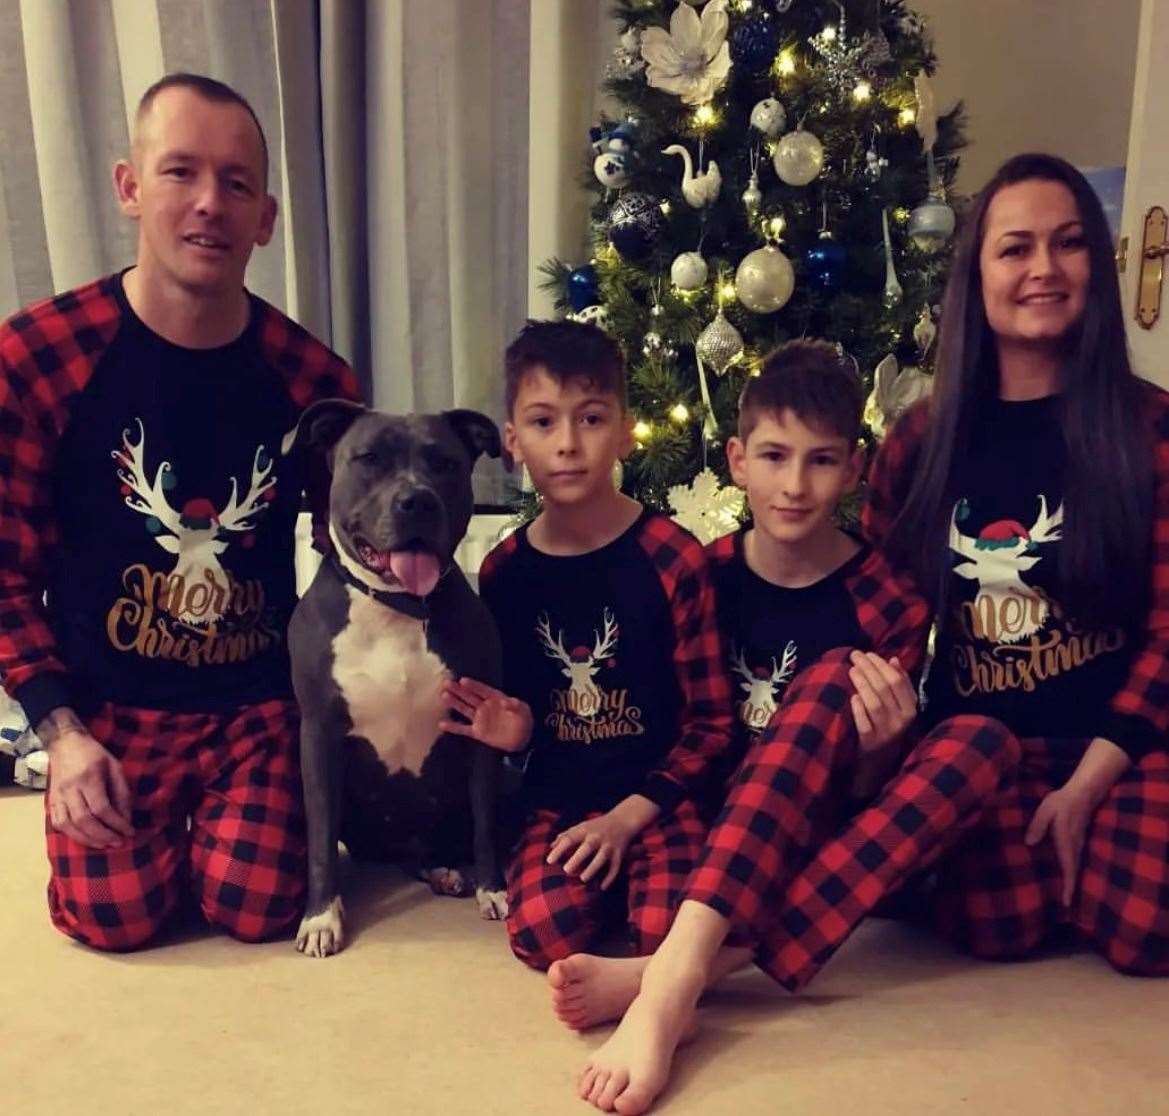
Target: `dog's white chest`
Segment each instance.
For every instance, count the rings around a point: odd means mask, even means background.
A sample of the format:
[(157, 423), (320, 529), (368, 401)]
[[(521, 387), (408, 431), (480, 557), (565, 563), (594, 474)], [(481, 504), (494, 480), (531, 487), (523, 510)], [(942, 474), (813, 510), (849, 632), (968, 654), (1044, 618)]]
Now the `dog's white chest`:
[(333, 676), (347, 704), (353, 725), (352, 734), (369, 740), (391, 775), (404, 769), (418, 775), (439, 733), (438, 724), (445, 711), (441, 693), (446, 671), (441, 659), (426, 647), (424, 625), (377, 602), (348, 586), (349, 621), (333, 640)]

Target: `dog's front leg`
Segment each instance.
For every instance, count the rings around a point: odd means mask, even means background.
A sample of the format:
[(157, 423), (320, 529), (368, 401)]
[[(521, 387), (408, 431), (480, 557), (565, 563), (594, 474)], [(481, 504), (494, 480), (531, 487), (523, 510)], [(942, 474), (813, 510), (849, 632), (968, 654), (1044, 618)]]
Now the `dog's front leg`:
[(509, 909), (498, 865), (498, 779), (502, 757), (496, 750), (480, 744), (472, 744), (473, 752), (471, 760), (471, 797), (477, 902), (483, 919), (496, 920), (506, 918)]
[(306, 910), (297, 934), (296, 948), (307, 956), (326, 957), (340, 951), (344, 944), (343, 909), (337, 886), (338, 844), (341, 802), (340, 740), (327, 732), (319, 721), (303, 716), (300, 731), (301, 763), (307, 822), (308, 852), (308, 892)]

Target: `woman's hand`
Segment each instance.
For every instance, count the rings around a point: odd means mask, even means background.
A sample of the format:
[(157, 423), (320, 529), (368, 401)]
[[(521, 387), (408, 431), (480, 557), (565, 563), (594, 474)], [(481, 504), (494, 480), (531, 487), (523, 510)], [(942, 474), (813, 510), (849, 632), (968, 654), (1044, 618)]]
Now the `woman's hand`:
[(1062, 899), (1066, 907), (1071, 904), (1078, 881), (1082, 852), (1088, 828), (1096, 809), (1132, 762), (1126, 752), (1107, 739), (1097, 736), (1092, 740), (1072, 775), (1063, 786), (1049, 793), (1040, 803), (1025, 835), (1025, 843), (1032, 847), (1049, 834), (1054, 843), (1063, 878)]
[(1054, 844), (1062, 875), (1062, 902), (1070, 907), (1078, 880), (1080, 861), (1088, 825), (1095, 810), (1095, 803), (1087, 792), (1070, 782), (1050, 793), (1041, 801), (1025, 834), (1025, 843), (1032, 847), (1049, 834)]

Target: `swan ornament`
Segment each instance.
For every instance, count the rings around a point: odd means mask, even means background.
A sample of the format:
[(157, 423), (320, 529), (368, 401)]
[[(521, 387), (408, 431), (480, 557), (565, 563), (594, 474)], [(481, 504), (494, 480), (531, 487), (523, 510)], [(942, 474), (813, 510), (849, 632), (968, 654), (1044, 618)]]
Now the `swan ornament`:
[(678, 144), (673, 144), (663, 150), (664, 155), (680, 155), (684, 161), (684, 173), (681, 189), (686, 202), (693, 208), (700, 209), (710, 205), (717, 199), (722, 183), (721, 175), (717, 164), (714, 160), (710, 160), (705, 171), (695, 176), (691, 155), (686, 148)]

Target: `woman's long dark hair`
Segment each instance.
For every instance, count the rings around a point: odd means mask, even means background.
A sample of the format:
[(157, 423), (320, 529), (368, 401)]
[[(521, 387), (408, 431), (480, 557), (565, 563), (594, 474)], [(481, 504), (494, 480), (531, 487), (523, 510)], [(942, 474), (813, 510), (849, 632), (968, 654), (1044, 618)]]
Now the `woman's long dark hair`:
[(886, 540), (892, 556), (916, 572), (919, 584), (939, 610), (945, 608), (951, 563), (947, 560), (949, 520), (953, 504), (955, 465), (968, 450), (978, 405), (998, 390), (997, 350), (984, 307), (979, 257), (989, 205), (1000, 188), (1027, 180), (1055, 181), (1068, 187), (1076, 201), (1090, 258), (1089, 284), (1082, 319), (1066, 341), (1060, 418), (1067, 452), (1063, 530), (1059, 563), (1061, 603), (1081, 622), (1133, 627), (1142, 623), (1148, 604), (1152, 501), (1151, 440), (1142, 386), (1130, 367), (1110, 232), (1100, 202), (1084, 177), (1066, 161), (1046, 154), (1022, 154), (1004, 163), (977, 197), (960, 233), (943, 303), (936, 372), (928, 424), (907, 498)]

